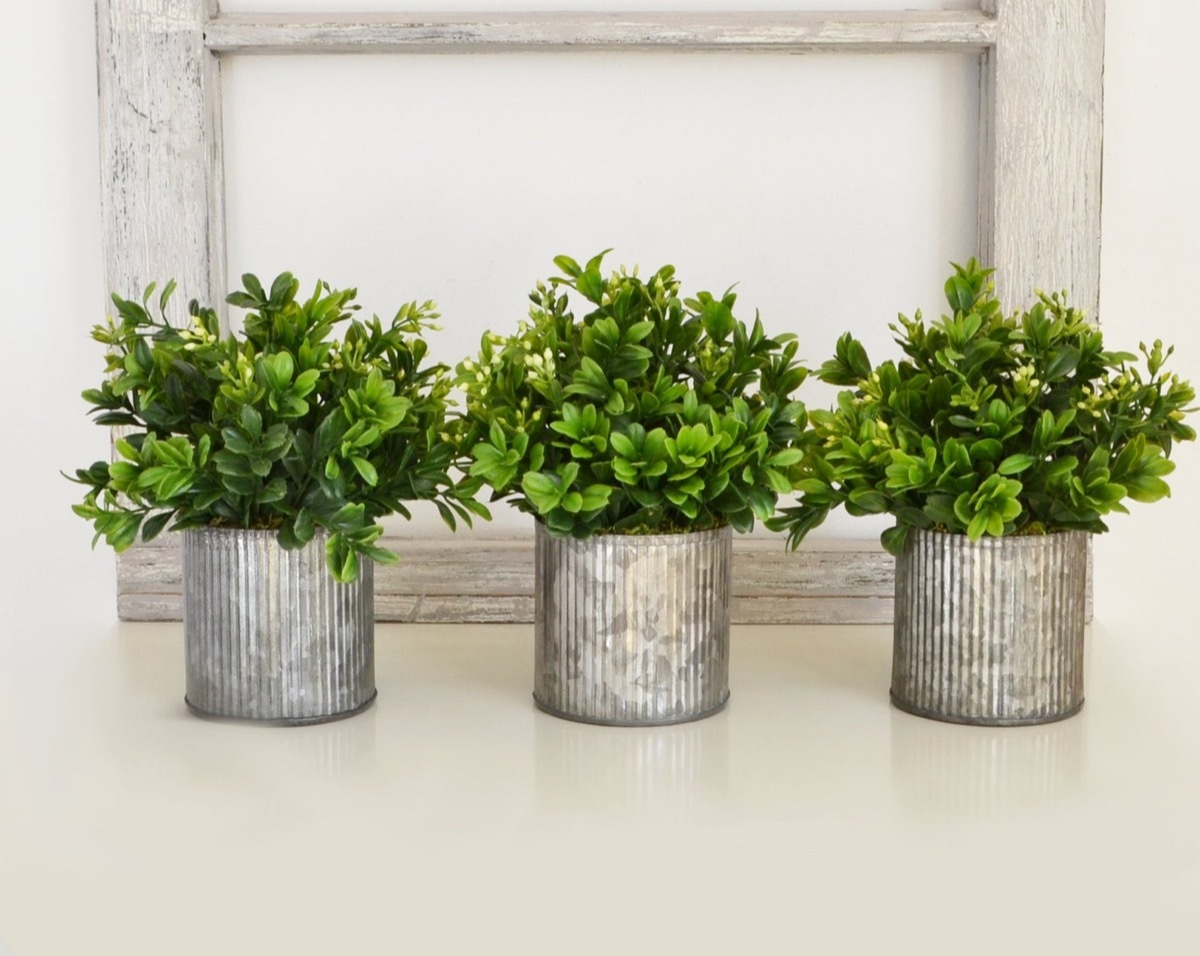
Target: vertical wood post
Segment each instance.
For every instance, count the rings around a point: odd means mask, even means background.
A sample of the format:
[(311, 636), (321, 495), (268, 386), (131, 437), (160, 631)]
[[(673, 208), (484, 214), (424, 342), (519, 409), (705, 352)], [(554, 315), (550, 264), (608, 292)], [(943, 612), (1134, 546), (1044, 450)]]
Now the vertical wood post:
[(193, 298), (218, 307), (225, 291), (223, 186), (219, 60), (204, 47), (204, 26), (217, 9), (216, 0), (96, 0), (100, 118), (102, 227), (108, 291), (135, 298), (151, 280), (177, 279), (177, 306)]
[(980, 179), (980, 258), (996, 267), (996, 288), (1007, 310), (1025, 303), (1035, 290), (1069, 290), (1072, 303), (1085, 309), (1094, 320), (1099, 315), (1104, 0), (984, 0), (984, 9), (998, 18), (997, 43), (982, 57)]
[[(225, 243), (219, 59), (205, 48), (203, 32), (208, 19), (217, 12), (217, 0), (96, 0), (102, 228), (107, 291), (138, 299), (148, 282), (175, 279), (178, 285), (171, 316), (182, 322), (187, 301), (194, 298), (218, 309), (224, 323)], [(118, 580), (132, 555), (118, 555)], [(107, 303), (98, 303), (98, 316)]]

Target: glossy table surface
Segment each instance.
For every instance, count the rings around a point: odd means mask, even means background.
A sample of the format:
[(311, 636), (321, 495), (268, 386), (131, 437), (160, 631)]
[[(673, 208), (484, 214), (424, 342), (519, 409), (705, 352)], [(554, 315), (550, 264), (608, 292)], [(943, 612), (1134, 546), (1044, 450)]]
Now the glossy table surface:
[(1087, 704), (1079, 717), (1044, 727), (991, 730), (930, 722), (888, 706), (889, 627), (741, 627), (734, 630), (730, 706), (704, 722), (642, 731), (569, 723), (538, 712), (531, 701), (532, 634), (529, 626), (379, 626), (378, 703), (357, 718), (313, 728), (273, 729), (203, 722), (184, 710), (181, 625), (124, 623), (4, 641), (0, 672), (0, 936), (15, 955), (102, 953), (140, 954), (422, 952), (821, 952), (1073, 952), (1124, 945), (1148, 953), (1192, 952), (1200, 919), (1200, 713), (1194, 641), (1176, 639), (1172, 666), (1147, 659), (1135, 635), (1118, 634), (1099, 621), (1089, 629)]

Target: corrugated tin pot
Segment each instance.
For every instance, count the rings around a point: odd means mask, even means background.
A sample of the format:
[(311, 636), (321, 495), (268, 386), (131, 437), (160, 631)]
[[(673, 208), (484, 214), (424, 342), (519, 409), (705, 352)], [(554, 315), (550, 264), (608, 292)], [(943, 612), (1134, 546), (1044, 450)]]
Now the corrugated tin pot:
[(366, 708), (375, 699), (374, 654), (373, 563), (364, 560), (358, 582), (339, 585), (328, 572), (323, 554), (327, 535), (322, 531), (303, 549), (288, 551), (280, 547), (274, 532), (204, 527), (183, 532), (183, 591), (188, 707), (199, 716), (287, 725), (319, 723), (350, 716)]
[(1085, 532), (980, 539), (974, 543), (964, 535), (912, 530), (896, 567), (892, 701), (903, 710), (939, 720), (997, 726), (1047, 723), (1074, 715), (1083, 705), (1083, 660), (1088, 538)]
[(678, 535), (601, 535), (582, 540), (552, 536), (539, 521), (535, 533), (535, 702), (543, 710), (560, 717), (597, 724), (647, 726), (696, 720), (721, 710), (728, 698), (729, 631), (733, 533), (729, 527)]

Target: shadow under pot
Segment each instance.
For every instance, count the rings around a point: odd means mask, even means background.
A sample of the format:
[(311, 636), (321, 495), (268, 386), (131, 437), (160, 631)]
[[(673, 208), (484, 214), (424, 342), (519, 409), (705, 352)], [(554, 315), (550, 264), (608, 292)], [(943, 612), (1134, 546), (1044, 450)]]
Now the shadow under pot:
[(373, 562), (363, 560), (359, 579), (351, 584), (336, 583), (325, 565), (326, 532), (320, 531), (304, 548), (289, 551), (281, 547), (273, 531), (211, 528), (182, 531), (184, 625), (186, 660), (186, 704), (196, 716), (279, 725), (316, 724), (351, 716), (367, 708), (376, 697), (374, 659)]
[(599, 535), (584, 539), (552, 536), (539, 521), (535, 529), (535, 701), (542, 710), (559, 717), (596, 724), (638, 726), (679, 723), (707, 717), (724, 707), (729, 695), (728, 680), (732, 547), (732, 528), (666, 535)]
[(1049, 723), (1075, 715), (1084, 702), (1083, 670), (1088, 552), (1088, 534), (1082, 530), (1035, 536), (985, 537), (973, 543), (964, 535), (912, 529), (896, 565), (892, 701), (898, 708), (925, 717), (959, 723), (999, 726)]

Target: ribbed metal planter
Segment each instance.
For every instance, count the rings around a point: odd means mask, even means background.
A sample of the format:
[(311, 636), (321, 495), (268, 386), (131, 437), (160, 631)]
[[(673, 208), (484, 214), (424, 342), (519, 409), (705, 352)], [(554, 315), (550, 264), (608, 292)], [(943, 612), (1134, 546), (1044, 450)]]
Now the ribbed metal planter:
[(970, 540), (964, 535), (913, 530), (896, 565), (892, 701), (903, 710), (935, 719), (971, 724), (1010, 725), (1046, 723), (1074, 715), (1083, 705), (1083, 650), (1086, 595), (1087, 533), (1079, 532)]
[(292, 725), (318, 723), (346, 717), (365, 709), (376, 696), (374, 668), (373, 563), (364, 561), (359, 581), (349, 585), (334, 582), (325, 565), (323, 532), (301, 550), (287, 551), (278, 544), (274, 532), (205, 528), (183, 531), (183, 585), (188, 707), (199, 716)]
[(728, 699), (729, 630), (732, 557), (731, 528), (677, 535), (602, 535), (583, 540), (553, 537), (537, 523), (535, 557), (535, 701), (544, 711), (569, 719), (609, 725), (653, 725), (691, 721), (718, 711)]

